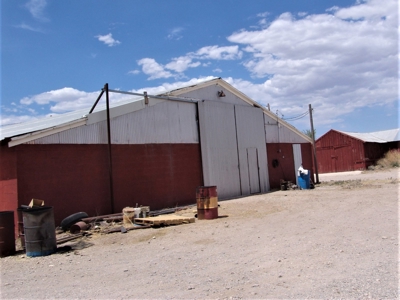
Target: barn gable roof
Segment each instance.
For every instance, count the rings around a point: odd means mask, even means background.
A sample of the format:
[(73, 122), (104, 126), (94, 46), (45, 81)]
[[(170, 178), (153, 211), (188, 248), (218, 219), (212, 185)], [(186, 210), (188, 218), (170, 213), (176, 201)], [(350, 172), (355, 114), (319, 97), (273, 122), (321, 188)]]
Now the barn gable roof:
[[(79, 126), (92, 124), (106, 119), (106, 110), (105, 105), (101, 105), (98, 109), (89, 115), (89, 109), (83, 109), (59, 115), (53, 116), (18, 124), (0, 127), (0, 140), (11, 139), (8, 146), (13, 146), (30, 141)], [(233, 94), (249, 105), (262, 109), (265, 114), (276, 119), (276, 115), (232, 86), (228, 83), (220, 78), (216, 78), (193, 85), (180, 88), (153, 96), (159, 98), (153, 98), (149, 95), (150, 100), (149, 106), (155, 105), (166, 100), (170, 97), (177, 97), (184, 101), (196, 102), (203, 99), (189, 99), (183, 95), (193, 91), (213, 85), (217, 85)], [(118, 102), (110, 105), (110, 117), (112, 118), (139, 110), (146, 107), (145, 101), (143, 96), (137, 96), (127, 100)], [(298, 130), (293, 126), (279, 118), (280, 124), (309, 141), (312, 142), (308, 136)]]
[(396, 128), (398, 129), (395, 129), (380, 131), (365, 133), (361, 133), (349, 132), (337, 131), (339, 132), (346, 135), (356, 138), (364, 142), (383, 143), (400, 141), (400, 128)]

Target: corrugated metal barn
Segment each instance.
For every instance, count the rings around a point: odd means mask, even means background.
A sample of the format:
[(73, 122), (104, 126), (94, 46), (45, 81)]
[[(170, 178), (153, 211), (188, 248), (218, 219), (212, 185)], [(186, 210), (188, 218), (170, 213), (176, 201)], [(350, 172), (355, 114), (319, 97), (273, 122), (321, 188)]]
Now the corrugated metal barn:
[(322, 173), (341, 172), (346, 171), (365, 170), (371, 165), (375, 164), (377, 160), (383, 157), (385, 153), (392, 149), (400, 149), (399, 145), (400, 137), (400, 129), (396, 129), (366, 133), (357, 133), (337, 131), (332, 129), (316, 140), (316, 150), (318, 161), (318, 171)]
[(219, 200), (266, 192), (273, 188), (280, 188), (280, 179), (296, 181), (296, 170), (302, 162), (305, 169), (312, 170), (312, 143), (308, 137), (221, 79), (216, 79), (155, 96), (150, 96), (115, 104), (109, 110), (79, 111), (27, 123), (4, 127), (1, 132), (0, 171), (1, 210), (15, 210), (20, 204), (28, 204), (32, 198), (43, 199), (47, 205), (53, 206), (57, 223), (70, 214), (83, 210), (92, 216), (120, 212), (125, 206), (143, 205), (158, 209), (196, 203), (196, 186), (217, 186)]

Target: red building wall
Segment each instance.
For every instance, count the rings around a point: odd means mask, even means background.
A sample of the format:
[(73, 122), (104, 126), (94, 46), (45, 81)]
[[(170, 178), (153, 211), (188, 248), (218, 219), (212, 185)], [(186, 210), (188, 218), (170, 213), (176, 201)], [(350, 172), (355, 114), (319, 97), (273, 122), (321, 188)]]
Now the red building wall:
[[(267, 145), (267, 151), (268, 167), (270, 186), (271, 189), (280, 189), (280, 183), (281, 179), (295, 183), (296, 183), (296, 174), (294, 165), (293, 144), (289, 143), (271, 143)], [(303, 168), (310, 170), (312, 177), (313, 171), (312, 146), (311, 144), (300, 144), (301, 146)], [(274, 159), (278, 161), (278, 164), (274, 163)]]
[(4, 145), (0, 145), (0, 211), (14, 211), (14, 229), (17, 237), (18, 231), (18, 217), (15, 209), (18, 205), (17, 177), (16, 152), (14, 148), (8, 148), (6, 144), (2, 144)]
[[(18, 202), (11, 208), (15, 209), (22, 204), (28, 205), (32, 198), (43, 199), (46, 205), (53, 206), (57, 226), (62, 219), (76, 212), (83, 211), (92, 216), (112, 213), (110, 190), (108, 149), (106, 145), (20, 145), (12, 148), (16, 155), (16, 172), (18, 176)], [(196, 202), (196, 187), (202, 184), (202, 178), (200, 148), (198, 144), (153, 144), (149, 145), (112, 145), (113, 166), (114, 212), (121, 212), (124, 207), (139, 205), (150, 206), (151, 210), (180, 205), (192, 204)]]
[(113, 145), (113, 160), (115, 203), (116, 209), (120, 211), (127, 206), (139, 205), (148, 206), (152, 209), (159, 209), (196, 203), (196, 187), (203, 185), (200, 147), (199, 144), (149, 144), (145, 145)]
[(49, 145), (22, 145), (16, 146), (17, 150), (18, 192), (18, 205), (27, 205), (34, 198), (44, 200), (46, 206), (53, 206), (57, 226), (62, 219), (73, 213), (83, 211), (91, 215), (100, 215), (110, 212), (110, 196), (108, 180), (108, 166), (107, 145), (66, 145), (53, 144)]

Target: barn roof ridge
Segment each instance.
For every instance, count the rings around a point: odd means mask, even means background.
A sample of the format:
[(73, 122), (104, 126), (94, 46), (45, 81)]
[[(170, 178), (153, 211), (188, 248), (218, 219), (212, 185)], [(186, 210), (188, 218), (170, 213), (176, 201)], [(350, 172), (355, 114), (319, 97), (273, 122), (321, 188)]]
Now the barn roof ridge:
[(400, 141), (400, 128), (397, 128), (393, 129), (378, 131), (362, 133), (355, 132), (351, 132), (337, 131), (342, 133), (353, 137), (361, 140), (365, 142), (369, 142), (384, 143), (389, 142)]
[(395, 128), (393, 129), (370, 132), (361, 133), (357, 132), (348, 132), (332, 129), (330, 130), (319, 138), (318, 138), (316, 142), (320, 140), (331, 131), (338, 132), (338, 133), (346, 135), (364, 142), (383, 143), (400, 141), (400, 128)]

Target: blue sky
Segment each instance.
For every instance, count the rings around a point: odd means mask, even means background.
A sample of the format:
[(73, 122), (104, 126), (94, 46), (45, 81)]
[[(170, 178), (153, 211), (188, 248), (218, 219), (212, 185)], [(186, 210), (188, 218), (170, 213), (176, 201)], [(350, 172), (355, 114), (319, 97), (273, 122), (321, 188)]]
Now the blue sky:
[[(255, 0), (204, 0), (200, 1), (166, 0), (145, 1), (131, 0), (72, 0), (66, 1), (44, 0), (1, 0), (1, 125), (8, 125), (91, 107), (105, 83), (114, 89), (155, 94), (219, 76), (262, 105), (270, 104), (271, 111), (286, 119), (302, 115), (312, 103), (317, 137), (332, 129), (354, 132), (366, 132), (390, 129), (399, 127), (398, 66), (398, 0), (352, 0), (283, 0), (277, 1)], [(309, 116), (290, 122), (302, 131), (310, 128)], [(111, 100), (115, 102), (122, 100), (124, 96), (113, 94)]]

